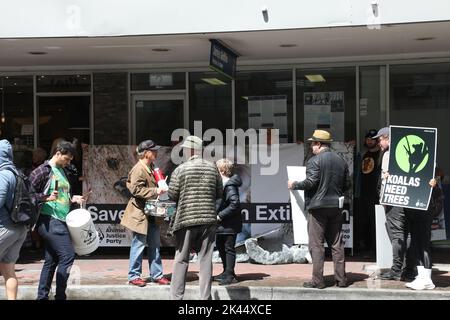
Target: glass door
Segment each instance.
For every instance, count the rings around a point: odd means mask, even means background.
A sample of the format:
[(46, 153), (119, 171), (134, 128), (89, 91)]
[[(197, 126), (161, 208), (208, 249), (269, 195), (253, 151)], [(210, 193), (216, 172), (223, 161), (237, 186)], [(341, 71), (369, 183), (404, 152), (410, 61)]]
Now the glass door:
[(172, 146), (171, 137), (172, 133), (175, 129), (184, 128), (184, 118), (185, 96), (182, 92), (181, 94), (151, 94), (133, 95), (132, 99), (134, 126), (135, 127), (133, 140), (136, 144), (146, 139), (150, 139), (163, 146)]

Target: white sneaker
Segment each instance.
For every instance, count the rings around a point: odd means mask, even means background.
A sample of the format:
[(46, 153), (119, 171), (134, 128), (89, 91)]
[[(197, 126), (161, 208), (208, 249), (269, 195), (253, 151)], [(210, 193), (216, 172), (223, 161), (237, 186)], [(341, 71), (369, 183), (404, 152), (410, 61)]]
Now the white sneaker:
[(407, 283), (404, 285), (414, 290), (431, 290), (435, 288), (435, 286), (433, 282), (431, 280), (427, 279), (419, 278), (410, 283)]

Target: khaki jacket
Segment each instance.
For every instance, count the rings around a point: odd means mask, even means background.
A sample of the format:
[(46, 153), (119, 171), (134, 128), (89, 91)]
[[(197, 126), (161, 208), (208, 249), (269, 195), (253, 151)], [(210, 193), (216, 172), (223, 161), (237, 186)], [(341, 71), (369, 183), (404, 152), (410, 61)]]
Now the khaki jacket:
[[(141, 162), (139, 161), (131, 170), (128, 175), (127, 183), (126, 184), (133, 197), (130, 198), (120, 224), (137, 233), (146, 235), (147, 234), (149, 219), (144, 213), (144, 209), (145, 201), (151, 199), (157, 199), (157, 184), (153, 174), (148, 172), (146, 166)], [(160, 224), (163, 220), (160, 218), (156, 218), (156, 223)]]

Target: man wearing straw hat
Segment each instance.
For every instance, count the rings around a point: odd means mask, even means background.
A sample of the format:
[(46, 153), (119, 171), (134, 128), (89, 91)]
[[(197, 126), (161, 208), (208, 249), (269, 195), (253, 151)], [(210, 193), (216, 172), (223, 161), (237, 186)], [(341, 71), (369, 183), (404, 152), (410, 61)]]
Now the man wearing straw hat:
[(288, 181), (288, 188), (292, 190), (305, 190), (305, 196), (306, 208), (309, 212), (308, 219), (308, 226), (309, 248), (312, 257), (313, 265), (312, 281), (304, 283), (303, 287), (321, 289), (326, 288), (323, 277), (324, 253), (323, 239), (325, 239), (332, 252), (336, 284), (340, 287), (347, 287), (347, 281), (345, 271), (345, 255), (341, 232), (343, 219), (340, 207), (340, 201), (348, 185), (348, 167), (344, 160), (338, 155), (330, 150), (329, 144), (333, 141), (329, 132), (322, 130), (315, 130), (313, 136), (309, 139), (314, 156), (306, 164), (306, 179), (302, 181)]
[(169, 197), (177, 203), (177, 212), (172, 219), (169, 232), (175, 235), (175, 255), (170, 292), (170, 299), (175, 300), (183, 300), (186, 282), (186, 276), (189, 264), (189, 255), (191, 248), (197, 252), (200, 265), (199, 279), (200, 299), (205, 300), (211, 299), (212, 269), (212, 258), (217, 220), (215, 204), (217, 199), (221, 199), (223, 187), (222, 179), (215, 164), (201, 158), (203, 141), (197, 136), (188, 136), (182, 144), (184, 156), (188, 160), (173, 171), (169, 187)]

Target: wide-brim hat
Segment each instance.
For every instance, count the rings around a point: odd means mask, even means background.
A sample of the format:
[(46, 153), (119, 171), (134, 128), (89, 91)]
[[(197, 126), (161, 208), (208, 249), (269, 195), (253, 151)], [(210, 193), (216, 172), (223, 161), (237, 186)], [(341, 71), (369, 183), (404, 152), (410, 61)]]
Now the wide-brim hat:
[(308, 139), (308, 141), (329, 142), (332, 142), (331, 135), (330, 133), (324, 130), (315, 130), (311, 138)]

